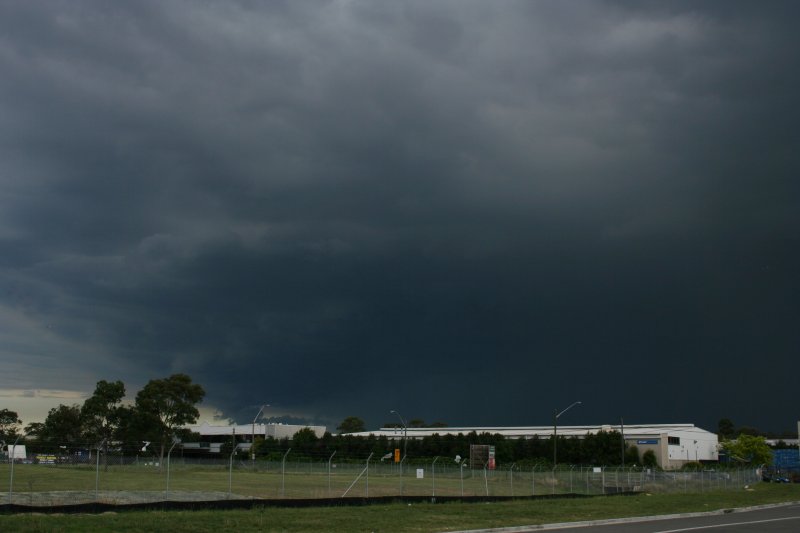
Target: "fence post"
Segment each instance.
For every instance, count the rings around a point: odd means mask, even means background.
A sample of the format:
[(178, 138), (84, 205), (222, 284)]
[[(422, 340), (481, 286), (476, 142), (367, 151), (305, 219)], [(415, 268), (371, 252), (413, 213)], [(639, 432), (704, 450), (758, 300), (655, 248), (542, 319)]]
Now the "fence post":
[(282, 466), (281, 489), (281, 497), (285, 496), (285, 465), (286, 459), (288, 455), (291, 450), (291, 448), (289, 448), (283, 456), (282, 461)]
[(367, 468), (361, 471), (361, 472), (346, 490), (341, 497), (344, 498), (347, 494), (366, 471), (368, 468), (368, 464), (370, 459), (374, 453), (375, 452), (371, 452), (367, 460)]
[(605, 486), (606, 488), (605, 479), (605, 467), (601, 465), (601, 485), (602, 493), (605, 494)]
[(435, 466), (437, 459), (438, 461), (439, 456), (435, 456), (433, 461), (432, 464), (432, 499), (435, 500)]
[(372, 452), (368, 457), (366, 463), (366, 481), (365, 492), (366, 498), (369, 498), (369, 463), (372, 456)]
[(485, 463), (484, 464), (484, 470), (485, 490), (487, 498), (489, 496), (488, 481), (488, 472), (487, 468), (488, 462), (487, 462)]
[(229, 486), (228, 499), (232, 498), (231, 497), (232, 491), (232, 459), (236, 452), (241, 448), (241, 444), (234, 447), (230, 455), (229, 460)]
[(329, 458), (327, 463), (328, 479), (328, 496), (330, 499), (331, 495), (331, 464), (333, 456), (337, 453), (334, 451)]
[(461, 496), (463, 499), (464, 493), (463, 472), (464, 467), (466, 464), (466, 460), (462, 460), (461, 464), (460, 465), (460, 470), (461, 490)]
[(10, 462), (10, 473), (9, 496), (9, 504), (12, 504), (13, 498), (13, 479), (15, 458), (17, 451), (17, 444), (22, 436), (22, 432), (16, 439), (13, 445), (13, 450), (7, 448)]
[(95, 503), (99, 502), (98, 501), (99, 477), (99, 464), (101, 449), (105, 441), (105, 438), (101, 443), (97, 445), (96, 469), (95, 498)]
[(592, 467), (587, 467), (586, 470), (586, 495), (590, 495), (590, 474), (592, 471)]
[[(169, 502), (169, 495), (170, 473), (170, 465), (171, 453), (176, 445), (181, 441), (177, 438), (173, 438), (173, 443), (168, 452), (167, 459), (167, 472), (166, 487), (165, 500)], [(99, 450), (98, 452), (98, 462), (99, 460)]]
[(509, 470), (510, 476), (510, 486), (511, 496), (513, 499), (514, 494), (513, 481), (513, 470), (516, 464), (517, 463), (512, 463)]
[(573, 470), (575, 465), (570, 465), (569, 482), (570, 480), (570, 494), (574, 493), (573, 492)]

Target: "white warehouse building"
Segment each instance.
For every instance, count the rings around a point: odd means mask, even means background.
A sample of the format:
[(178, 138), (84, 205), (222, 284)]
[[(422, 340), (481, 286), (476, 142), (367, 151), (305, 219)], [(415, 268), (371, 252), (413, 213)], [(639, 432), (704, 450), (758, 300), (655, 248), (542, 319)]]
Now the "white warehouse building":
[(286, 438), (290, 439), (299, 431), (306, 428), (310, 429), (320, 438), (326, 433), (326, 426), (314, 426), (271, 423), (228, 425), (212, 425), (207, 422), (201, 424), (185, 426), (189, 430), (200, 435), (201, 442), (182, 444), (185, 450), (195, 450), (210, 453), (220, 453), (223, 443), (242, 438), (244, 442), (239, 443), (242, 449), (248, 450), (255, 437), (266, 438), (271, 437), (278, 440)]
[[(574, 437), (579, 438), (602, 431), (622, 431), (627, 446), (635, 445), (641, 454), (651, 449), (655, 454), (658, 465), (665, 469), (679, 468), (689, 462), (702, 462), (719, 461), (718, 438), (716, 434), (690, 424), (648, 424), (644, 425), (624, 425), (557, 426), (558, 437)], [(400, 440), (406, 431), (408, 439), (420, 439), (434, 435), (481, 433), (499, 434), (509, 439), (528, 439), (533, 438), (548, 439), (552, 437), (554, 428), (550, 426), (522, 426), (520, 427), (468, 427), (412, 428), (392, 427), (366, 432), (350, 433), (355, 436), (384, 436), (391, 439)]]

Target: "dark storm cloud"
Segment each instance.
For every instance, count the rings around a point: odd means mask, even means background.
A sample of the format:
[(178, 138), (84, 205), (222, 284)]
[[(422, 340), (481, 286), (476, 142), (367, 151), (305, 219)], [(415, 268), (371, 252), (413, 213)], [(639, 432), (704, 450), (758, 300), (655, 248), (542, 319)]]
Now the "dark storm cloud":
[(792, 3), (747, 3), (507, 2), (341, 2), (302, 3), (9, 3), (0, 9), (0, 271), (2, 275), (0, 350), (13, 369), (0, 388), (90, 388), (97, 379), (124, 379), (132, 390), (151, 377), (186, 371), (207, 388), (209, 402), (246, 421), (252, 406), (267, 402), (288, 413), (331, 421), (355, 413), (375, 425), (389, 419), (389, 408), (411, 416), (465, 424), (546, 424), (553, 407), (582, 399), (575, 421), (714, 422), (722, 416), (774, 428), (788, 426), (793, 416), (779, 405), (789, 400), (796, 347), (798, 246), (797, 120)]

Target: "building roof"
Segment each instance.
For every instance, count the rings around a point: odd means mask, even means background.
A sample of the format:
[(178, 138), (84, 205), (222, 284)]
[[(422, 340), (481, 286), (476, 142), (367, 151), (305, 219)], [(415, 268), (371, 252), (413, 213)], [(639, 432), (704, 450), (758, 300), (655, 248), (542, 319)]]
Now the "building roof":
[[(553, 426), (516, 426), (514, 427), (451, 427), (419, 428), (385, 427), (378, 430), (353, 433), (348, 434), (355, 436), (384, 436), (390, 438), (402, 438), (405, 432), (409, 438), (422, 438), (434, 435), (448, 435), (466, 434), (474, 432), (479, 434), (483, 433), (498, 434), (508, 438), (550, 437), (553, 433)], [(712, 433), (691, 424), (635, 424), (623, 426), (625, 437), (648, 436), (656, 437), (662, 434), (691, 433), (717, 436)], [(600, 431), (620, 431), (622, 426), (607, 424), (603, 425), (557, 426), (557, 432), (559, 436), (574, 437), (580, 437), (590, 433), (596, 433)]]
[(186, 426), (189, 430), (204, 436), (231, 435), (250, 435), (254, 433), (257, 435), (274, 434), (276, 428), (281, 428), (293, 432), (295, 432), (307, 427), (315, 431), (324, 433), (326, 429), (325, 426), (315, 426), (268, 423), (245, 424), (233, 425), (212, 425), (204, 421), (202, 424)]

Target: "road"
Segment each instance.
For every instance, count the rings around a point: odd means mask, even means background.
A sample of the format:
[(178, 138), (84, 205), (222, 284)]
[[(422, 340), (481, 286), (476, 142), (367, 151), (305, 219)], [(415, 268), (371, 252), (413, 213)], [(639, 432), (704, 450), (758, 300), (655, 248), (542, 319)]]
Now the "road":
[(753, 533), (757, 532), (794, 533), (800, 531), (800, 505), (794, 504), (787, 506), (775, 507), (722, 514), (690, 517), (680, 517), (643, 522), (632, 522), (580, 527), (567, 527), (558, 529), (559, 533), (571, 532), (592, 533), (667, 533), (692, 532), (730, 532)]
[(684, 532), (711, 533), (731, 532), (740, 533), (794, 533), (800, 531), (800, 504), (793, 504), (748, 510), (738, 510), (734, 512), (719, 514), (704, 513), (700, 516), (689, 516), (649, 517), (642, 519), (619, 519), (600, 524), (587, 523), (565, 524), (551, 524), (544, 526), (537, 526), (514, 528), (503, 528), (491, 530), (479, 530), (483, 532), (521, 533), (543, 531), (556, 531), (560, 533), (680, 533)]

